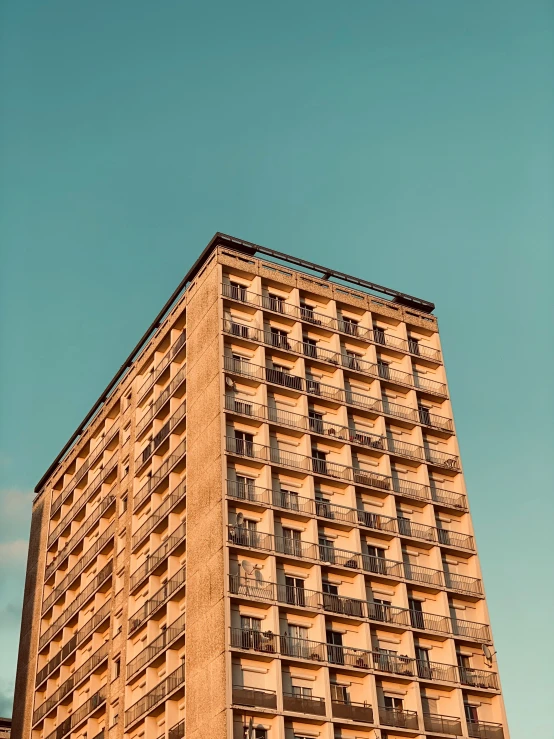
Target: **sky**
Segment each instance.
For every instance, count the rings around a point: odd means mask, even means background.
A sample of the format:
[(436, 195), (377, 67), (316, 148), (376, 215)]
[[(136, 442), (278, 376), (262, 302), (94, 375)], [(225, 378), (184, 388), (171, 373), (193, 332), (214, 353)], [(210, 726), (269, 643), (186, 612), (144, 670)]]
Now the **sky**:
[(165, 0), (71, 1), (5, 0), (0, 7), (0, 658), (0, 716), (11, 712), (32, 489), (212, 235), (220, 230), (435, 302), (492, 622), (512, 739), (552, 736), (553, 641), (545, 642), (546, 629), (554, 623), (552, 528), (553, 381), (554, 93), (554, 4), (552, 0), (380, 1), (282, 0), (278, 3)]

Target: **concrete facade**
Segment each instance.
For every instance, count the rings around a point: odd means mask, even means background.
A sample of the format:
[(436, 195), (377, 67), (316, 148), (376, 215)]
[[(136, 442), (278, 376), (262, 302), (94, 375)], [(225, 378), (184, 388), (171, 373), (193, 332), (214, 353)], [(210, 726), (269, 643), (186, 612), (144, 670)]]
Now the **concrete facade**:
[(399, 295), (392, 300), (256, 256), (254, 246), (217, 234), (155, 326), (37, 488), (27, 571), (12, 733), (17, 739), (272, 739), (380, 739), (466, 737), (509, 739), (488, 615), (450, 403), (437, 322), (424, 301)]

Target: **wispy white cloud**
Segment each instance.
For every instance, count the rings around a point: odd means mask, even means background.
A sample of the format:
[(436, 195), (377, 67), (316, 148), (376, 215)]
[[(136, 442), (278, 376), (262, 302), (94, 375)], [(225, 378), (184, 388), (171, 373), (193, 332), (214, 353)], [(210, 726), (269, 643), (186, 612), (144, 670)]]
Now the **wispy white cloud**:
[(27, 556), (28, 541), (23, 539), (17, 539), (12, 541), (0, 542), (0, 569), (23, 566), (25, 564)]
[(29, 491), (10, 488), (11, 489), (0, 489), (0, 543), (26, 539), (29, 535), (32, 507), (33, 493)]

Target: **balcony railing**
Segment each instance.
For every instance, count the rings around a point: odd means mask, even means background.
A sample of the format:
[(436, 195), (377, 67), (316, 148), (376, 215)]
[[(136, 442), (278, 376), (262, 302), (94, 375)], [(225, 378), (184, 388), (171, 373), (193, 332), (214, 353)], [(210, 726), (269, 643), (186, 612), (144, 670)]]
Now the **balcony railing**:
[(265, 690), (257, 688), (250, 688), (237, 686), (233, 686), (232, 691), (232, 696), (233, 704), (248, 707), (256, 707), (276, 710), (277, 706), (277, 697), (275, 691)]
[(45, 739), (62, 739), (75, 729), (77, 725), (84, 721), (87, 717), (104, 704), (106, 700), (105, 689), (101, 689), (96, 693), (87, 701), (78, 708), (67, 718), (60, 723), (53, 732), (52, 731)]
[(47, 629), (40, 637), (39, 642), (39, 649), (42, 649), (50, 640), (85, 604), (96, 592), (100, 588), (111, 578), (113, 567), (113, 560), (110, 560), (86, 587), (79, 593), (75, 599), (66, 606), (63, 612)]
[(387, 577), (400, 578), (437, 588), (449, 587), (464, 592), (475, 593), (480, 581), (473, 578), (463, 578), (469, 582), (457, 581), (454, 588), (451, 581), (445, 582), (446, 572), (405, 562), (401, 562), (371, 555), (364, 554), (290, 538), (250, 530), (242, 526), (229, 525), (228, 537), (230, 542), (237, 546), (251, 547), (295, 557), (310, 559), (322, 563), (354, 569)]
[(70, 554), (72, 550), (76, 547), (89, 532), (98, 521), (109, 509), (115, 500), (115, 496), (112, 491), (115, 489), (115, 485), (110, 492), (101, 500), (89, 516), (84, 521), (76, 532), (74, 536), (69, 539), (64, 546), (55, 556), (45, 569), (45, 581), (47, 581), (56, 569), (58, 569)]
[(181, 665), (167, 677), (127, 710), (125, 713), (125, 727), (129, 726), (145, 714), (149, 712), (152, 708), (170, 695), (184, 684), (185, 676), (184, 665)]
[(185, 736), (185, 721), (184, 719), (168, 729), (168, 739), (183, 739)]
[(85, 639), (99, 627), (104, 621), (110, 617), (111, 609), (111, 603), (108, 601), (75, 633), (49, 661), (45, 666), (37, 672), (35, 687), (38, 687), (83, 643)]
[(462, 685), (477, 688), (498, 690), (499, 688), (498, 677), (496, 673), (478, 669), (458, 666), (459, 681)]
[(355, 355), (338, 353), (330, 349), (306, 340), (300, 341), (292, 338), (287, 334), (274, 332), (237, 322), (233, 320), (224, 319), (224, 332), (233, 336), (261, 343), (268, 346), (338, 366), (389, 382), (422, 390), (426, 392), (446, 397), (446, 387), (444, 383), (429, 379), (417, 374), (412, 374), (398, 370), (384, 364), (375, 364)]
[(185, 585), (186, 581), (186, 568), (183, 568), (172, 577), (148, 600), (133, 614), (129, 620), (129, 634), (133, 633), (159, 608), (175, 593)]
[(183, 402), (163, 425), (161, 429), (157, 432), (135, 460), (135, 471), (139, 471), (142, 466), (146, 464), (161, 445), (178, 427), (186, 417), (186, 402)]
[(382, 329), (371, 329), (361, 326), (357, 322), (341, 319), (335, 319), (304, 306), (299, 307), (283, 300), (257, 294), (243, 287), (222, 283), (222, 291), (224, 296), (233, 300), (262, 308), (277, 313), (294, 317), (313, 325), (332, 329), (353, 337), (406, 352), (438, 362), (442, 361), (440, 351), (411, 338), (407, 341)]
[(151, 661), (166, 649), (178, 638), (184, 634), (185, 624), (185, 614), (182, 614), (169, 626), (163, 631), (128, 663), (127, 668), (127, 681), (131, 678)]
[(158, 398), (150, 405), (147, 411), (141, 419), (137, 426), (136, 437), (138, 439), (154, 418), (161, 409), (186, 379), (185, 369), (183, 366), (176, 375), (162, 392)]
[(478, 721), (473, 721), (467, 718), (468, 733), (470, 737), (478, 739), (504, 739), (503, 725), (497, 723)]
[(311, 395), (325, 398), (334, 402), (352, 405), (379, 414), (383, 414), (444, 431), (453, 432), (453, 424), (451, 419), (433, 413), (427, 408), (415, 409), (391, 402), (386, 398), (376, 398), (350, 390), (346, 390), (322, 383), (317, 380), (311, 380), (277, 369), (268, 368), (229, 356), (224, 356), (224, 363), (225, 370), (248, 378), (261, 380)]
[(153, 553), (147, 555), (146, 559), (140, 567), (131, 574), (130, 583), (131, 590), (135, 590), (137, 586), (157, 568), (186, 538), (186, 520), (179, 525)]
[(311, 697), (298, 695), (291, 693), (283, 692), (283, 707), (284, 711), (306, 714), (324, 716), (326, 712), (325, 699), (320, 697), (311, 696)]
[(462, 731), (461, 722), (459, 718), (434, 714), (424, 713), (423, 716), (425, 732), (438, 733), (452, 735), (458, 737), (462, 736)]
[(34, 725), (44, 717), (48, 713), (66, 696), (71, 692), (94, 670), (108, 658), (109, 644), (105, 642), (99, 649), (65, 680), (55, 692), (49, 697), (34, 711), (32, 721)]
[(369, 724), (373, 723), (373, 710), (370, 704), (345, 701), (339, 701), (333, 698), (332, 703), (332, 714), (334, 718), (346, 719)]
[(165, 354), (153, 368), (152, 372), (148, 374), (139, 389), (137, 394), (139, 404), (150, 389), (167, 368), (171, 362), (175, 359), (186, 342), (186, 331), (183, 331), (173, 343)]
[(113, 538), (115, 530), (115, 522), (112, 522), (108, 527), (89, 549), (84, 553), (76, 564), (67, 574), (63, 579), (47, 597), (43, 602), (42, 613), (43, 615), (61, 596), (74, 581), (84, 570), (102, 551)]
[(228, 411), (303, 430), (311, 433), (315, 433), (361, 446), (389, 452), (396, 455), (431, 463), (437, 466), (459, 470), (459, 461), (457, 456), (442, 452), (430, 450), (426, 447), (398, 440), (390, 437), (371, 434), (320, 419), (313, 418), (280, 409), (253, 403), (237, 398), (231, 395), (225, 395), (225, 407)]
[(151, 532), (161, 520), (165, 518), (181, 500), (183, 500), (186, 494), (186, 480), (183, 480), (163, 501), (153, 513), (151, 513), (147, 520), (137, 531), (132, 538), (132, 549), (134, 550)]
[(92, 450), (83, 463), (76, 471), (70, 483), (62, 491), (52, 503), (50, 515), (52, 517), (77, 486), (89, 469), (94, 466), (100, 457), (104, 452), (119, 435), (119, 428), (114, 429), (110, 429), (106, 437)]
[(388, 726), (417, 730), (418, 728), (418, 719), (417, 712), (414, 711), (390, 708), (379, 706), (379, 723), (383, 725)]
[(134, 497), (134, 504), (133, 509), (135, 514), (139, 508), (155, 491), (162, 482), (182, 459), (186, 453), (186, 437), (178, 445), (175, 449), (161, 465), (156, 470), (152, 475), (148, 477), (145, 483), (138, 491)]

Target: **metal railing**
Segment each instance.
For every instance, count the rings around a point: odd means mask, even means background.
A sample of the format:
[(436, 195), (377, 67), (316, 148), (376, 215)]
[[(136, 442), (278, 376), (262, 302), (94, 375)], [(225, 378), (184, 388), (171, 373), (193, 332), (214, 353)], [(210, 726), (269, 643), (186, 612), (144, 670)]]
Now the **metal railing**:
[(308, 307), (294, 305), (280, 298), (273, 298), (255, 293), (244, 287), (222, 283), (222, 292), (224, 296), (238, 302), (245, 303), (281, 314), (295, 317), (310, 324), (332, 329), (345, 334), (349, 336), (386, 346), (436, 361), (441, 363), (441, 354), (439, 350), (421, 343), (417, 340), (409, 337), (407, 341), (400, 337), (395, 336), (380, 328), (369, 329), (351, 320), (337, 319), (318, 312)]
[(379, 723), (383, 725), (416, 730), (419, 728), (418, 723), (418, 717), (417, 712), (413, 711), (393, 708), (388, 708), (380, 705), (378, 709), (379, 717)]
[(251, 707), (257, 707), (276, 710), (277, 706), (277, 696), (275, 691), (258, 688), (250, 688), (232, 685), (232, 702), (236, 705)]
[(452, 735), (458, 737), (462, 736), (462, 731), (461, 722), (459, 718), (449, 716), (445, 716), (436, 714), (424, 713), (423, 716), (425, 731)]
[(141, 467), (147, 463), (158, 448), (175, 430), (186, 417), (186, 400), (175, 411), (137, 457), (135, 460), (135, 472), (139, 471)]
[(185, 614), (182, 614), (153, 640), (127, 664), (127, 681), (132, 677), (152, 660), (170, 646), (179, 636), (184, 635), (185, 623)]
[(115, 530), (115, 522), (112, 522), (108, 527), (86, 552), (84, 553), (75, 565), (55, 588), (46, 598), (43, 602), (42, 611), (42, 616), (47, 611), (66, 590), (71, 584), (98, 555), (113, 537)]
[(186, 343), (186, 329), (178, 337), (168, 350), (147, 376), (140, 387), (137, 393), (138, 403), (140, 403), (146, 394), (175, 358)]
[(153, 553), (147, 555), (146, 559), (141, 566), (134, 571), (131, 575), (130, 582), (130, 589), (135, 590), (137, 586), (157, 568), (172, 552), (177, 546), (183, 542), (186, 537), (186, 521), (184, 521), (173, 531)]
[(47, 566), (45, 570), (45, 581), (47, 581), (50, 577), (65, 561), (72, 551), (82, 540), (89, 532), (98, 521), (109, 509), (115, 501), (115, 496), (112, 491), (115, 490), (115, 485), (108, 494), (100, 501), (92, 512), (80, 526), (75, 535), (68, 540), (64, 546)]
[(119, 434), (119, 427), (114, 430), (110, 428), (110, 431), (103, 441), (92, 450), (82, 464), (76, 471), (73, 478), (70, 482), (53, 501), (51, 506), (50, 517), (54, 516), (56, 512), (73, 491), (91, 467), (97, 462), (99, 458), (115, 439)]
[(59, 724), (54, 731), (49, 734), (45, 739), (62, 739), (75, 729), (75, 727), (83, 721), (97, 709), (101, 707), (106, 701), (105, 689), (103, 688), (96, 693), (73, 713)]
[(371, 704), (347, 701), (339, 701), (335, 699), (332, 699), (331, 704), (333, 717), (338, 718), (347, 719), (363, 723), (373, 723), (373, 710)]
[(60, 685), (58, 689), (41, 704), (33, 713), (32, 723), (34, 725), (44, 717), (49, 712), (66, 696), (71, 692), (94, 670), (108, 658), (109, 644), (106, 642), (72, 674)]
[(183, 685), (185, 680), (185, 676), (184, 665), (181, 665), (161, 682), (127, 710), (125, 712), (125, 727), (127, 727), (152, 709), (155, 705), (159, 703)]
[(173, 726), (169, 728), (168, 733), (168, 739), (183, 739), (185, 736), (185, 718)]
[(283, 710), (286, 712), (291, 712), (323, 716), (326, 714), (326, 710), (325, 699), (321, 697), (311, 696), (306, 696), (298, 695), (293, 693), (283, 692)]
[(117, 449), (104, 468), (100, 470), (94, 480), (80, 494), (77, 500), (62, 518), (49, 535), (47, 545), (48, 549), (71, 522), (77, 514), (96, 493), (101, 486), (111, 475), (118, 467), (118, 456), (119, 452)]
[(178, 445), (165, 461), (160, 465), (152, 475), (148, 477), (146, 483), (142, 486), (134, 497), (133, 510), (136, 513), (141, 505), (148, 499), (162, 482), (169, 474), (175, 466), (179, 463), (186, 453), (186, 437)]
[(163, 519), (169, 515), (169, 514), (178, 503), (186, 497), (186, 480), (183, 480), (162, 502), (149, 516), (147, 520), (135, 533), (132, 538), (132, 549), (133, 551), (158, 524)]
[(469, 737), (480, 739), (504, 739), (503, 725), (497, 723), (478, 721), (473, 721), (467, 718), (468, 733)]
[(458, 666), (459, 682), (463, 685), (478, 688), (498, 690), (499, 688), (498, 677), (496, 673), (480, 669)]
[(172, 577), (148, 600), (129, 618), (129, 634), (133, 633), (156, 611), (175, 593), (183, 587), (186, 583), (186, 566)]
[(162, 392), (158, 398), (150, 405), (147, 411), (138, 423), (136, 431), (137, 440), (157, 414), (186, 379), (185, 367), (182, 367), (175, 376)]
[(80, 645), (92, 633), (107, 619), (110, 617), (111, 609), (111, 603), (107, 602), (85, 623), (81, 629), (74, 634), (37, 674), (36, 679), (35, 687), (39, 687), (44, 680), (46, 680)]
[(42, 649), (51, 639), (85, 604), (96, 592), (102, 586), (111, 578), (113, 567), (113, 560), (110, 560), (104, 567), (85, 588), (81, 591), (73, 601), (66, 606), (59, 618), (55, 620), (39, 638), (39, 649)]

